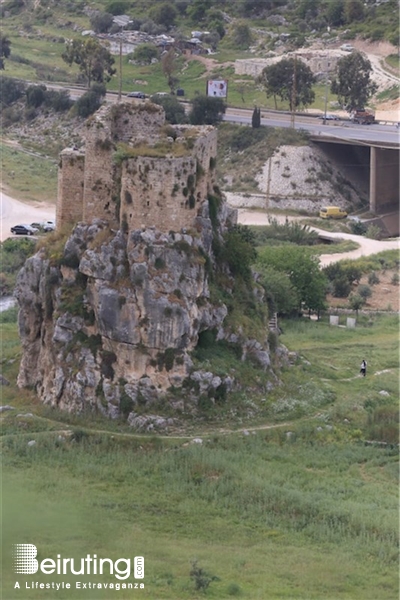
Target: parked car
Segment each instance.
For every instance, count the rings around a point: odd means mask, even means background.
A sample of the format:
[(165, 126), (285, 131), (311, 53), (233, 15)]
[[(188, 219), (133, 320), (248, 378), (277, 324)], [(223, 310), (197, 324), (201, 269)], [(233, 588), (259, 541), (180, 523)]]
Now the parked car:
[(321, 208), (319, 215), (321, 218), (330, 219), (339, 219), (347, 217), (347, 212), (338, 207), (334, 206), (330, 206), (332, 207), (327, 207)]
[(31, 227), (38, 229), (39, 231), (48, 232), (54, 231), (56, 227), (55, 221), (51, 220), (47, 220), (47, 221), (31, 223)]
[(319, 118), (327, 120), (333, 120), (337, 121), (341, 119), (338, 116), (330, 114), (326, 114), (326, 116), (321, 114)]
[(15, 234), (16, 235), (34, 235), (38, 233), (39, 233), (39, 229), (30, 225), (20, 224), (21, 225), (16, 225), (12, 227), (11, 228), (11, 233)]
[(127, 97), (133, 98), (144, 99), (146, 98), (146, 95), (142, 92), (138, 91), (134, 91), (127, 94)]

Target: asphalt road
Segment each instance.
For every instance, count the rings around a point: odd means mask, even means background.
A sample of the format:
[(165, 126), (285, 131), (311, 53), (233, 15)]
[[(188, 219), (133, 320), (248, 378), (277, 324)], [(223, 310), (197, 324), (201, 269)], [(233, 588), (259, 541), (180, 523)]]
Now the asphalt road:
[[(303, 129), (315, 135), (319, 135), (328, 136), (344, 140), (351, 140), (375, 144), (386, 144), (400, 147), (400, 131), (393, 124), (389, 125), (380, 124), (366, 125), (360, 125), (354, 124), (349, 121), (326, 121), (325, 126), (322, 119), (316, 117), (300, 115), (296, 115), (294, 121), (294, 125), (296, 129)], [(272, 112), (262, 111), (262, 115), (261, 124), (274, 127), (292, 127), (291, 115), (283, 113), (279, 114)], [(228, 108), (224, 118), (225, 121), (234, 122), (244, 124), (250, 124), (252, 112), (244, 109), (236, 109)]]
[[(400, 148), (400, 130), (396, 128), (394, 123), (387, 125), (378, 123), (371, 125), (358, 125), (346, 120), (323, 123), (323, 119), (314, 116), (296, 115), (294, 125), (296, 129), (304, 129), (312, 134), (329, 136), (345, 140), (351, 140), (376, 144), (386, 144)], [(275, 111), (262, 110), (261, 124), (266, 126), (279, 127), (292, 127), (291, 114)], [(225, 121), (251, 125), (252, 110), (228, 107), (224, 117)], [(75, 100), (87, 90), (77, 88), (70, 88), (70, 97)], [(118, 94), (113, 92), (107, 92), (106, 101), (112, 103), (118, 102)], [(141, 103), (145, 101), (128, 98), (123, 94), (121, 100), (136, 103)], [(48, 88), (63, 89), (63, 86), (46, 84)], [(185, 105), (189, 106), (188, 102), (184, 101)]]

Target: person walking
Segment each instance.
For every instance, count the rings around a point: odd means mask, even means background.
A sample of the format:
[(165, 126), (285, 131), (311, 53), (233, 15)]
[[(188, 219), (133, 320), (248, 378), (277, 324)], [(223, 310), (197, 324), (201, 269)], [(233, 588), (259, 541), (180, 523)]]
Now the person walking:
[(364, 358), (361, 363), (360, 372), (364, 378), (366, 376), (367, 364), (367, 363)]

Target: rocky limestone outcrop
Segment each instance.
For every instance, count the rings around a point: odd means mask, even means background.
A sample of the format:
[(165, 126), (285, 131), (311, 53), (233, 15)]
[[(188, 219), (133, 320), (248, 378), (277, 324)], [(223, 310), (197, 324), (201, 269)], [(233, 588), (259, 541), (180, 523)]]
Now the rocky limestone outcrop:
[(242, 345), (243, 359), (250, 357), (263, 369), (270, 368), (271, 360), (267, 340), (264, 344), (232, 332), (224, 325), (228, 310), (224, 303), (210, 301), (209, 277), (215, 262), (212, 246), (215, 235), (221, 239), (223, 231), (235, 224), (236, 213), (222, 203), (219, 209), (219, 228), (217, 232), (211, 221), (208, 206), (205, 202), (189, 231), (163, 233), (152, 227), (128, 232), (112, 230), (107, 222), (95, 219), (91, 224), (78, 223), (68, 239), (60, 255), (56, 256), (50, 250), (42, 250), (28, 260), (19, 275), (15, 292), (20, 307), (19, 328), (23, 349), (18, 386), (33, 386), (44, 403), (70, 411), (80, 412), (89, 409), (95, 409), (112, 418), (124, 416), (134, 428), (146, 431), (169, 426), (172, 421), (156, 414), (160, 401), (168, 397), (171, 408), (181, 413), (187, 405), (173, 394), (173, 390), (187, 388), (186, 399), (195, 411), (198, 394), (207, 393), (212, 397), (231, 391), (235, 385), (233, 377), (194, 370), (191, 355), (203, 331), (211, 330), (217, 339)]

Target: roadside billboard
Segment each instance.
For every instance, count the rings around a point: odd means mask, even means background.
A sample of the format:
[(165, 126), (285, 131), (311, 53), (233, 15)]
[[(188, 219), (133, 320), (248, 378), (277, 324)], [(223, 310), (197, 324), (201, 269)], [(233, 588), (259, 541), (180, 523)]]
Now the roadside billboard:
[(227, 98), (227, 84), (228, 84), (227, 80), (207, 80), (207, 96), (216, 97)]

